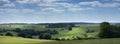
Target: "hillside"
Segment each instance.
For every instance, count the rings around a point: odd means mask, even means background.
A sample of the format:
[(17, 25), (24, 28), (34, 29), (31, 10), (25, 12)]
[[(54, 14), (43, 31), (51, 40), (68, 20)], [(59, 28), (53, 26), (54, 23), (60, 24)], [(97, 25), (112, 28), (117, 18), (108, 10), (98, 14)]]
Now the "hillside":
[(78, 40), (64, 41), (60, 41), (46, 40), (32, 39), (25, 38), (17, 37), (12, 37), (4, 36), (0, 36), (0, 44), (120, 44), (119, 40), (120, 42), (120, 38), (104, 39), (100, 39), (88, 40)]
[(16, 37), (4, 36), (0, 36), (0, 44), (35, 44), (44, 42), (48, 42), (52, 40), (44, 40), (34, 39), (30, 39), (26, 38)]
[[(0, 29), (4, 29), (13, 30), (17, 28), (19, 28), (23, 30), (24, 29), (32, 29), (37, 31), (40, 30), (38, 31), (51, 30), (55, 30), (59, 32), (58, 34), (52, 35), (52, 38), (67, 39), (71, 39), (69, 40), (76, 39), (76, 37), (80, 37), (85, 38), (85, 34), (86, 35), (89, 37), (95, 37), (97, 34), (99, 29), (98, 24), (84, 24), (80, 23), (82, 24), (78, 24), (74, 23), (76, 24), (72, 23), (77, 27), (72, 27), (72, 30), (68, 30), (67, 28), (48, 28), (44, 27), (47, 25), (39, 25), (41, 24), (35, 25), (30, 25), (32, 24), (26, 25), (2, 25), (1, 24)], [(88, 33), (85, 31), (90, 30), (96, 31), (93, 33)]]

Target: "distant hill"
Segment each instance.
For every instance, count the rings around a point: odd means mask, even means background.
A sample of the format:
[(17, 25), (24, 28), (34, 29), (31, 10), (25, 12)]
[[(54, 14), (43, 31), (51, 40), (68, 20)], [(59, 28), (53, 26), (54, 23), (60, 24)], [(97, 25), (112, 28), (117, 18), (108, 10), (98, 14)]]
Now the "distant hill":
[[(4, 23), (0, 24), (1, 25), (26, 25), (30, 24), (33, 25), (31, 24), (35, 25), (34, 24), (38, 25), (42, 25), (53, 24), (57, 24), (55, 23)], [(62, 22), (60, 23), (67, 24), (100, 24), (98, 23), (86, 22)], [(120, 24), (120, 23), (110, 23), (113, 24)]]

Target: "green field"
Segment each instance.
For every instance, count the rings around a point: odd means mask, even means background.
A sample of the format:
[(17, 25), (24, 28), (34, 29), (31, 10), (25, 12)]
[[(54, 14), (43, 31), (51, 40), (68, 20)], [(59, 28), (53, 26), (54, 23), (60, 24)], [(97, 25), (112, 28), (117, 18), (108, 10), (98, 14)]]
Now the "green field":
[[(66, 41), (64, 41), (60, 40), (62, 41), (50, 40), (36, 39), (37, 38), (32, 39), (28, 38), (24, 38), (15, 36), (14, 37), (6, 36), (0, 36), (0, 44), (120, 44), (120, 38), (116, 38), (106, 39), (91, 39), (87, 40), (83, 39), (84, 40), (78, 40), (77, 37), (84, 38), (98, 38), (98, 35), (97, 37), (99, 30), (99, 25), (95, 25), (97, 24), (93, 25), (85, 24), (87, 25), (82, 24), (84, 25), (76, 25), (79, 27), (72, 27), (72, 30), (69, 30), (65, 28), (45, 28), (45, 25), (5, 25), (7, 26), (3, 25), (5, 26), (0, 25), (0, 29), (6, 29), (11, 30), (16, 28), (25, 29), (32, 29), (41, 31), (48, 30), (56, 30), (60, 33), (54, 35), (50, 35), (52, 36), (52, 39), (57, 39), (55, 38), (59, 39), (63, 39)], [(92, 32), (88, 33), (86, 31), (89, 30), (93, 30), (94, 32), (90, 33)]]
[[(99, 30), (98, 26), (82, 26), (80, 27), (73, 27), (71, 31), (67, 30), (59, 30), (59, 34), (55, 35), (53, 35), (53, 38), (58, 38), (63, 39), (61, 38), (67, 39), (71, 39), (69, 40), (76, 39), (76, 37), (87, 38), (85, 36), (86, 34), (88, 38), (89, 37), (96, 38), (98, 34)], [(89, 33), (85, 32), (89, 29), (90, 30), (94, 30), (96, 32)]]
[(83, 33), (84, 35), (86, 33), (84, 29), (82, 28), (73, 28), (73, 30), (69, 31), (70, 30), (65, 30), (59, 31), (59, 34), (53, 36), (53, 38), (60, 38), (63, 39), (61, 38), (68, 39), (74, 39), (75, 35), (76, 36), (84, 37)]
[(18, 37), (14, 37), (4, 36), (0, 36), (0, 44), (35, 44), (44, 42), (48, 42), (52, 40), (45, 40), (33, 39), (24, 38)]
[[(73, 27), (71, 31), (65, 28), (45, 28), (45, 25), (8, 25), (4, 26), (6, 25), (0, 26), (0, 29), (8, 29), (9, 30), (17, 28), (24, 29), (31, 29), (43, 31), (46, 30), (57, 30), (59, 33), (60, 34), (52, 35), (52, 38), (67, 39), (71, 39), (69, 40), (76, 39), (76, 37), (80, 37), (85, 38), (85, 35), (89, 36), (87, 37), (91, 37), (95, 38), (99, 30), (99, 28), (98, 24), (90, 25), (92, 24), (81, 24), (83, 25), (79, 24), (80, 25), (76, 24), (78, 25), (76, 26), (80, 26), (78, 27)], [(86, 33), (86, 30), (90, 29), (88, 30), (93, 30), (96, 32), (92, 33)], [(63, 30), (62, 31), (62, 29), (63, 29)]]
[(25, 38), (17, 37), (12, 37), (4, 36), (0, 36), (0, 44), (120, 44), (120, 38), (104, 39), (100, 39), (88, 40), (76, 40), (64, 41), (60, 41), (50, 40), (46, 40), (32, 39)]

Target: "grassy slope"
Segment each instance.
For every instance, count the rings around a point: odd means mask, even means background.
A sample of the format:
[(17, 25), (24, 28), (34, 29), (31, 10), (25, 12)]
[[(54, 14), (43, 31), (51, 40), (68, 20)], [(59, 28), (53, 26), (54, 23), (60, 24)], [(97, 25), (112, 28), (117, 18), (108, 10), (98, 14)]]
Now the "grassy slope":
[(4, 26), (0, 25), (0, 29), (13, 29), (17, 28), (24, 29), (41, 29), (41, 30), (45, 28), (45, 25), (2, 25)]
[(119, 40), (120, 42), (120, 39), (116, 39), (118, 38), (114, 39), (101, 39), (97, 40), (99, 39), (93, 40), (78, 40), (66, 41), (57, 41), (42, 43), (45, 44), (49, 43), (52, 44), (120, 44)]
[(52, 40), (45, 40), (33, 39), (24, 38), (18, 37), (12, 37), (4, 36), (0, 36), (0, 44), (35, 44), (44, 42), (48, 42)]
[(57, 41), (49, 40), (45, 40), (31, 39), (24, 38), (16, 37), (10, 37), (4, 36), (0, 36), (0, 44), (120, 44), (119, 40), (120, 42), (120, 38), (108, 39), (101, 39), (87, 40), (78, 40), (64, 41)]
[[(88, 29), (95, 30), (99, 30), (97, 29), (98, 27), (99, 26), (95, 27), (97, 25), (80, 25), (80, 27), (74, 27), (73, 30), (69, 31), (69, 30), (63, 28), (65, 30), (61, 30), (62, 28), (45, 28), (45, 26), (43, 25), (12, 25), (8, 26), (0, 26), (0, 28), (5, 29), (13, 29), (17, 28), (26, 29), (30, 29), (41, 30), (41, 31), (46, 29), (55, 30), (56, 30), (60, 33), (56, 35), (53, 35), (53, 38), (59, 38), (72, 39), (76, 36), (84, 37), (84, 33), (85, 35), (86, 33), (85, 30)], [(95, 36), (96, 33), (87, 33), (87, 36), (88, 34), (90, 38), (91, 37)]]
[(84, 28), (80, 28), (76, 27), (78, 28), (73, 28), (73, 30), (68, 31), (70, 30), (65, 30), (59, 31), (59, 34), (53, 36), (53, 38), (61, 38), (68, 39), (72, 39), (76, 36), (84, 37), (85, 32), (86, 33)]

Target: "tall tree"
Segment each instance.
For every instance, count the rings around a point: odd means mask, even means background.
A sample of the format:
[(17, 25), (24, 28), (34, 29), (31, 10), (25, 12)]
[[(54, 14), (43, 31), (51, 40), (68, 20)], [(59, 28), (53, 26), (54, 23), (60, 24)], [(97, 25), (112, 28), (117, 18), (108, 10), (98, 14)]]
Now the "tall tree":
[(99, 37), (104, 38), (110, 38), (110, 36), (112, 33), (110, 29), (110, 24), (107, 22), (102, 22), (100, 25), (100, 30)]
[(50, 34), (49, 33), (45, 33), (40, 35), (39, 34), (39, 39), (51, 39), (52, 38)]
[(13, 36), (15, 35), (11, 32), (8, 32), (4, 35), (9, 36)]

